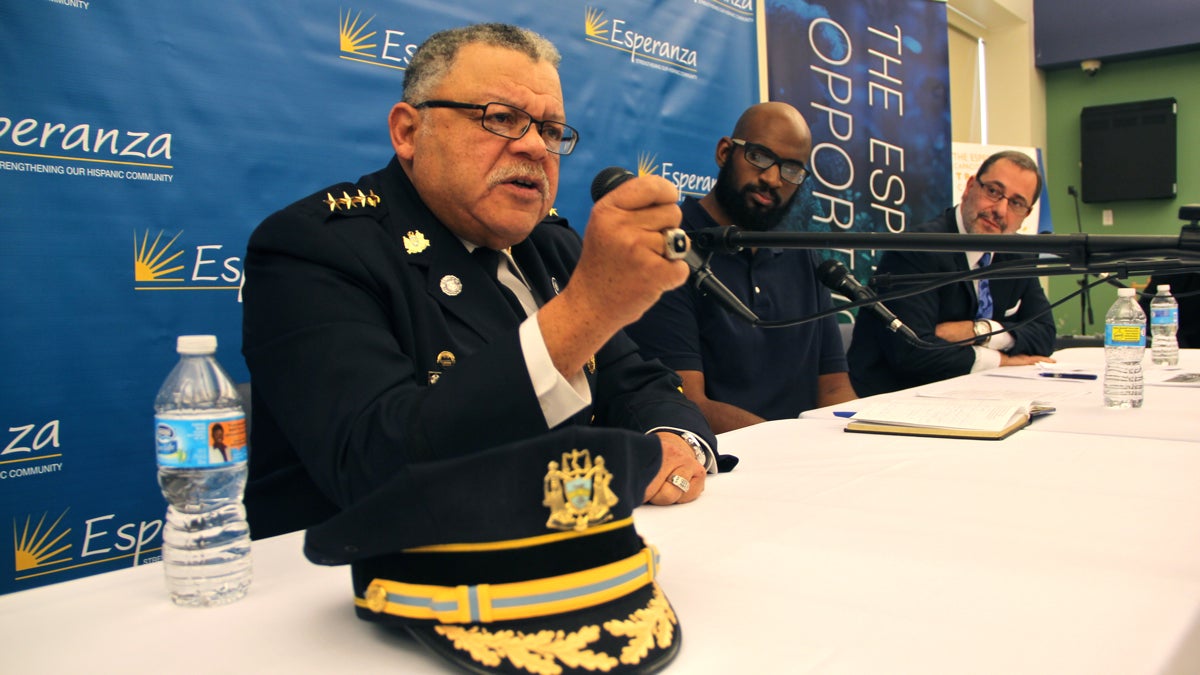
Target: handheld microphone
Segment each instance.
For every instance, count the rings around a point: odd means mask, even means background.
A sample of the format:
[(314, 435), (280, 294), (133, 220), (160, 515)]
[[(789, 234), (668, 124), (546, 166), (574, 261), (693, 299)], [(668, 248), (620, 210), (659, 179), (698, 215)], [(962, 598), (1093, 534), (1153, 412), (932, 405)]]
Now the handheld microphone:
[(819, 281), (831, 290), (856, 300), (871, 303), (868, 307), (881, 317), (890, 331), (899, 333), (911, 343), (920, 345), (924, 342), (892, 312), (887, 307), (877, 300), (877, 295), (871, 290), (865, 287), (854, 278), (840, 261), (827, 258), (818, 268), (816, 273)]
[[(683, 259), (692, 271), (692, 284), (702, 293), (711, 297), (727, 311), (752, 324), (759, 322), (759, 317), (743, 303), (717, 278), (713, 274), (706, 261), (693, 247), (689, 247)], [(621, 167), (612, 166), (601, 170), (593, 180), (590, 191), (593, 201), (597, 201), (609, 192), (630, 179), (634, 178), (634, 174)]]

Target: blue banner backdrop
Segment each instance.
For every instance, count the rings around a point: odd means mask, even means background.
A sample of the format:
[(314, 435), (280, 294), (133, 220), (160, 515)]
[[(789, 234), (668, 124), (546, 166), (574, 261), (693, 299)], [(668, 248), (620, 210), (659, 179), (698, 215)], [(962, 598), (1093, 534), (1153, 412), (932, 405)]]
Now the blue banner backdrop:
[[(844, 232), (899, 232), (931, 218), (952, 205), (958, 196), (952, 193), (952, 169), (946, 5), (939, 0), (873, 0), (810, 2), (799, 0), (767, 0), (766, 11), (769, 98), (791, 103), (805, 115), (813, 132), (812, 177), (804, 186), (809, 198), (799, 199), (788, 220), (798, 230)], [(879, 251), (833, 251), (859, 279), (865, 282), (872, 273)]]
[[(480, 21), (504, 21), (529, 27), (551, 38), (563, 52), (562, 79), (569, 121), (581, 131), (580, 147), (564, 161), (557, 210), (582, 232), (590, 206), (589, 185), (595, 174), (610, 164), (669, 177), (685, 195), (705, 194), (715, 178), (712, 150), (746, 106), (758, 100), (756, 14), (751, 0), (610, 0), (591, 3), (521, 0), (499, 6), (477, 0), (449, 3), (432, 0), (274, 3), (138, 3), (131, 0), (30, 0), (0, 5), (0, 296), (5, 316), (0, 336), (0, 517), (12, 533), (0, 541), (1, 594), (159, 560), (164, 505), (155, 477), (151, 401), (175, 360), (174, 337), (186, 333), (214, 333), (220, 341), (218, 357), (236, 381), (248, 378), (240, 352), (242, 259), (248, 234), (268, 213), (323, 186), (381, 168), (391, 156), (385, 115), (400, 93), (405, 66), (416, 45), (438, 29)], [(872, 119), (894, 113), (879, 102), (854, 111), (861, 146), (869, 136), (904, 145), (907, 217), (928, 215), (912, 204), (919, 175), (948, 184), (948, 142), (942, 160), (933, 144)], [(813, 96), (794, 101), (795, 88), (772, 70), (772, 96), (798, 104), (822, 142), (831, 137), (815, 111), (823, 78), (807, 67), (822, 63), (801, 27), (789, 49), (781, 27), (801, 20), (795, 10), (774, 6), (770, 18), (774, 54), (807, 80)], [(945, 21), (919, 1), (893, 0), (868, 15), (889, 32), (897, 22), (930, 21), (918, 43), (944, 53)], [(931, 101), (912, 101), (920, 79), (905, 35), (906, 121), (948, 116)], [(822, 149), (807, 220), (826, 216), (824, 192), (850, 199), (850, 192), (830, 190), (832, 153)], [(945, 79), (943, 62), (922, 66), (923, 78)], [(867, 75), (858, 73), (855, 95), (864, 99)], [(869, 195), (867, 182), (852, 189)]]
[(504, 21), (529, 27), (551, 38), (563, 53), (562, 77), (569, 121), (581, 131), (581, 147), (564, 161), (558, 211), (581, 231), (590, 208), (589, 185), (595, 174), (609, 164), (682, 177), (711, 172), (711, 146), (757, 94), (756, 16), (745, 0), (602, 0), (592, 3), (522, 0), (513, 3), (361, 0), (357, 2), (244, 3), (224, 0), (202, 3), (89, 2), (85, 0), (29, 0), (0, 6), (0, 298), (5, 316), (0, 342), (4, 386), (0, 406), (0, 519), (11, 533), (0, 538), (0, 590), (9, 592), (158, 560), (165, 504), (156, 484), (152, 423), (154, 394), (175, 360), (174, 337), (186, 333), (216, 333), (220, 360), (238, 382), (248, 378), (240, 352), (242, 258), (249, 233), (265, 215), (323, 186), (382, 168), (391, 156), (385, 115), (401, 94), (404, 70), (415, 46), (436, 30), (479, 21)]

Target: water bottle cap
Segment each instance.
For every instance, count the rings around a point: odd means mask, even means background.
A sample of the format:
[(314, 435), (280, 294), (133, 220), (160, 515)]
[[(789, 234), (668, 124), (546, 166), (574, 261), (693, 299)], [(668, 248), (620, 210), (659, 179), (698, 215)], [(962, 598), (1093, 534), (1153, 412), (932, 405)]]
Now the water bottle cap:
[(1118, 297), (1132, 297), (1135, 293), (1135, 289), (1126, 287), (1124, 288), (1118, 288), (1117, 293)]
[(1157, 293), (1170, 293), (1170, 284), (1158, 284), (1157, 287)]
[(217, 348), (217, 339), (215, 335), (182, 335), (177, 338), (176, 352), (180, 354), (212, 354), (216, 352)]

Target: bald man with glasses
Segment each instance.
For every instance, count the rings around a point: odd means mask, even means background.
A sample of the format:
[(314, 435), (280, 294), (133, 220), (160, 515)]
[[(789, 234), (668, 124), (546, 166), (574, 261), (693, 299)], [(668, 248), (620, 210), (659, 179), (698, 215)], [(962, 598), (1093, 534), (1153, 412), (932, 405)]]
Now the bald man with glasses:
[[(719, 433), (774, 419), (794, 418), (804, 411), (853, 399), (839, 327), (835, 317), (785, 328), (762, 329), (730, 314), (690, 284), (667, 293), (628, 331), (646, 356), (658, 359), (681, 375), (684, 394), (701, 408), (713, 429)], [(736, 225), (747, 230), (764, 231), (780, 227), (808, 173), (812, 142), (808, 125), (796, 108), (781, 102), (766, 102), (749, 107), (738, 119), (730, 136), (719, 139), (714, 154), (719, 171), (713, 190), (702, 198), (687, 198), (682, 205), (684, 230), (691, 230)], [(711, 271), (761, 320), (799, 319), (833, 307), (829, 291), (817, 281), (815, 271), (820, 262), (813, 251), (762, 248), (710, 259)]]
[[(898, 390), (986, 369), (1051, 361), (1056, 332), (1048, 301), (1036, 277), (958, 282), (887, 303), (888, 307), (924, 341), (941, 344), (965, 342), (960, 346), (932, 349), (916, 347), (889, 330), (876, 313), (859, 311), (848, 354), (851, 380), (856, 391), (863, 396)], [(1004, 150), (987, 158), (967, 183), (960, 204), (935, 219), (912, 228), (911, 233), (1015, 234), (1038, 200), (1042, 183), (1037, 166), (1025, 153)], [(879, 261), (876, 274), (963, 273), (996, 262), (1020, 259), (1019, 255), (981, 251), (951, 252), (887, 251)]]

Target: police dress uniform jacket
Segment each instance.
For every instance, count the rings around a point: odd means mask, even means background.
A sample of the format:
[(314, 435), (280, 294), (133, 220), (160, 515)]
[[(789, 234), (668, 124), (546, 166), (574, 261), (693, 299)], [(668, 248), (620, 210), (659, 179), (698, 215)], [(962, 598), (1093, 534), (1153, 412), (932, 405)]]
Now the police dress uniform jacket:
[[(898, 334), (890, 331), (876, 313), (865, 309), (859, 311), (848, 354), (851, 384), (860, 396), (867, 396), (934, 382), (969, 373), (975, 362), (974, 348), (969, 345), (938, 349), (921, 348), (911, 344)], [(995, 309), (992, 319), (1007, 329), (1044, 311), (1032, 322), (1010, 332), (1015, 342), (1007, 353), (1048, 356), (1054, 351), (1055, 329), (1048, 301), (1036, 277), (1015, 279), (992, 279), (989, 283)], [(936, 325), (945, 321), (974, 320), (979, 305), (973, 282), (969, 280), (943, 286), (910, 297), (887, 301), (887, 307), (924, 341), (942, 344), (947, 342), (935, 336)], [(886, 251), (880, 260), (876, 273), (903, 274), (968, 272), (968, 264), (964, 252)], [(911, 232), (932, 233), (958, 233), (955, 209), (951, 208), (935, 219), (912, 228)], [(995, 253), (994, 263), (1021, 258), (1018, 254)]]
[[(395, 158), (382, 171), (320, 191), (268, 217), (251, 235), (245, 263), (243, 351), (252, 379), (251, 476), (245, 499), (252, 532), (256, 538), (307, 527), (350, 505), (414, 463), (452, 458), (544, 434), (548, 429), (527, 370), (518, 335), (520, 321), (493, 280), (456, 237), (427, 209)], [(608, 342), (585, 371), (593, 402), (566, 422), (644, 432), (662, 426), (694, 431), (715, 448), (716, 441), (700, 411), (679, 392), (679, 378), (660, 364), (643, 360), (630, 340), (620, 332)], [(583, 247), (579, 236), (560, 219), (547, 219), (511, 252), (539, 298), (549, 300), (565, 285)], [(645, 483), (657, 472), (662, 458), (657, 452), (644, 458)]]

